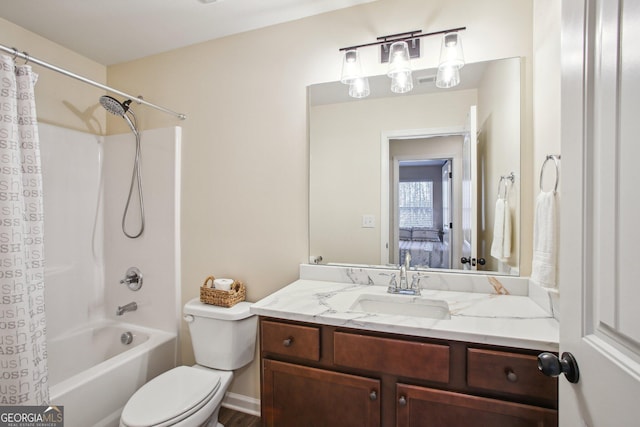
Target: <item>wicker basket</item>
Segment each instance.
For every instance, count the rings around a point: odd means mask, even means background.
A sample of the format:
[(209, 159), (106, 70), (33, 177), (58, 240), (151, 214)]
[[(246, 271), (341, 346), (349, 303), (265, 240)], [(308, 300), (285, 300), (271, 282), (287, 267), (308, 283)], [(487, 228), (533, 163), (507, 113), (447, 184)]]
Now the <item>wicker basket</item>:
[(246, 296), (246, 287), (242, 282), (236, 281), (231, 285), (231, 289), (227, 291), (213, 288), (214, 276), (208, 276), (200, 288), (200, 301), (204, 303), (224, 307), (231, 307), (237, 303), (245, 300)]

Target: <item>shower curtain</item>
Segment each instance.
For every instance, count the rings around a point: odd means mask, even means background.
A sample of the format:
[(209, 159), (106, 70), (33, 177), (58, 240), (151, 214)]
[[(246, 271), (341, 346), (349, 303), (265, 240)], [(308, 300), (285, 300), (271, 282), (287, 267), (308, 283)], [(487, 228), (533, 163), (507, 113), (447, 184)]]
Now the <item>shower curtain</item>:
[(46, 356), (46, 323), (44, 307), (43, 195), (38, 134), (34, 94), (34, 87), (37, 76), (28, 65), (16, 65), (11, 57), (0, 55), (0, 405), (45, 405), (49, 400), (47, 363)]

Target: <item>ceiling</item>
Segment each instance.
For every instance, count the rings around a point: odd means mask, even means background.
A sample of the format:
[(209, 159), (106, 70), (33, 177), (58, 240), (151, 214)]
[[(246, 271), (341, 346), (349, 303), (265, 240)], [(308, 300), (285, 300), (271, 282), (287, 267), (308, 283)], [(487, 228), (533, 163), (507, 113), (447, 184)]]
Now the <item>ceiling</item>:
[[(369, 2), (374, 0), (147, 0), (4, 0), (0, 12), (0, 17), (105, 65), (113, 65), (209, 40)], [(0, 40), (0, 44), (11, 46), (11, 40)], [(27, 50), (29, 46), (16, 46), (21, 50)]]

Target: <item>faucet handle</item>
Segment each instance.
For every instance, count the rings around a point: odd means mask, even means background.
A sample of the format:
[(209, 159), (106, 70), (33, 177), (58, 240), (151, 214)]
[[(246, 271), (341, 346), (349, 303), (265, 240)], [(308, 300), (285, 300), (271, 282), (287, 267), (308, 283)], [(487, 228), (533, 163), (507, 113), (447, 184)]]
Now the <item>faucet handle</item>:
[(389, 283), (389, 287), (390, 287), (397, 288), (396, 275), (395, 273), (380, 273), (380, 275), (389, 276), (391, 277)]
[(430, 276), (422, 274), (418, 272), (417, 272), (413, 274), (411, 286), (413, 289), (419, 288), (421, 278), (427, 278)]
[(143, 279), (141, 271), (135, 267), (130, 267), (127, 271), (124, 279), (120, 280), (120, 284), (126, 284), (129, 289), (133, 291), (137, 291), (142, 287)]

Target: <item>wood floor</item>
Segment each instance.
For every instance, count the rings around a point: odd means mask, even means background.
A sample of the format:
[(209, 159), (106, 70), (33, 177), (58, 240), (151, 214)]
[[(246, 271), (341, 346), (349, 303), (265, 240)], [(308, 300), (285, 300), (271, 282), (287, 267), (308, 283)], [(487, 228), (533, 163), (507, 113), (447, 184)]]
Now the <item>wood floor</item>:
[(223, 407), (220, 410), (218, 419), (220, 423), (227, 427), (260, 427), (260, 418), (256, 416), (251, 415), (236, 411)]

